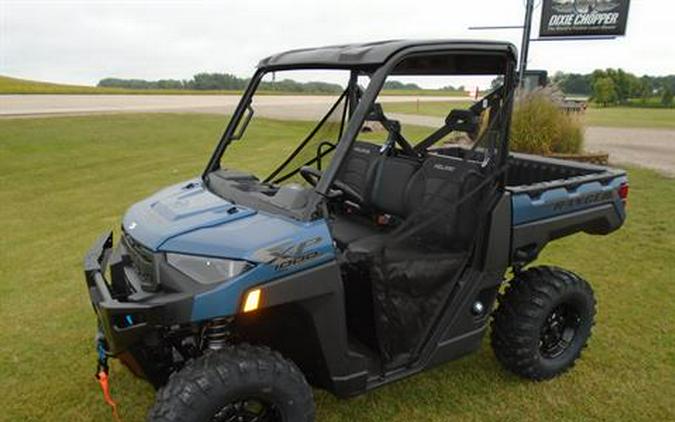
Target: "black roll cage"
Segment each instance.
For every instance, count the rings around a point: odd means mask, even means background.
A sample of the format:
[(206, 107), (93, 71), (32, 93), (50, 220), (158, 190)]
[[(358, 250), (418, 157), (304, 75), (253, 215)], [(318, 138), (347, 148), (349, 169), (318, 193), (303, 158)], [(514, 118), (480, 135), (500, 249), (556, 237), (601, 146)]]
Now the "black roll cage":
[[(493, 100), (495, 92), (500, 91), (506, 119), (501, 131), (498, 143), (500, 153), (494, 168), (501, 168), (508, 158), (508, 136), (510, 129), (510, 118), (516, 81), (516, 58), (507, 52), (496, 50), (480, 50), (457, 46), (447, 46), (430, 44), (405, 48), (393, 54), (380, 65), (335, 65), (302, 63), (282, 65), (260, 65), (249, 82), (225, 130), (202, 175), (203, 180), (207, 179), (208, 174), (220, 168), (220, 161), (229, 143), (234, 140), (233, 136), (252, 101), (253, 96), (265, 74), (276, 71), (321, 69), (330, 70), (351, 70), (349, 85), (347, 89), (349, 121), (346, 129), (343, 128), (330, 165), (325, 171), (315, 187), (302, 216), (303, 221), (311, 219), (320, 203), (325, 198), (342, 164), (383, 86), (386, 79), (400, 63), (409, 58), (417, 56), (449, 56), (465, 54), (478, 56), (496, 56), (504, 61), (504, 71), (495, 73), (504, 73), (504, 83), (502, 87), (490, 93), (484, 100)], [(359, 99), (354, 89), (348, 89), (351, 84), (355, 86), (358, 75), (370, 75), (370, 83)], [(496, 179), (501, 187), (505, 185), (505, 171)], [(474, 107), (480, 107), (478, 103), (470, 108), (474, 111)]]

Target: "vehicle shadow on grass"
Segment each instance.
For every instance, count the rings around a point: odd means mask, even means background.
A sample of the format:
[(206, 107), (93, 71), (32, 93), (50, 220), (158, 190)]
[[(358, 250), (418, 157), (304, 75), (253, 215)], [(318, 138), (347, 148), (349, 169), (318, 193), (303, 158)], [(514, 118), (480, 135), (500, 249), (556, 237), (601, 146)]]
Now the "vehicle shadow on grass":
[[(501, 369), (497, 362), (486, 337), (479, 352), (456, 361), (440, 365), (425, 372), (414, 375), (403, 380), (371, 391), (361, 396), (347, 399), (340, 399), (324, 391), (314, 389), (315, 398), (317, 402), (317, 421), (407, 421), (418, 420), (423, 421), (436, 420), (440, 421), (473, 419), (477, 416), (476, 411), (479, 407), (484, 409), (497, 396), (507, 396), (529, 383)], [(496, 415), (494, 409), (487, 414)]]

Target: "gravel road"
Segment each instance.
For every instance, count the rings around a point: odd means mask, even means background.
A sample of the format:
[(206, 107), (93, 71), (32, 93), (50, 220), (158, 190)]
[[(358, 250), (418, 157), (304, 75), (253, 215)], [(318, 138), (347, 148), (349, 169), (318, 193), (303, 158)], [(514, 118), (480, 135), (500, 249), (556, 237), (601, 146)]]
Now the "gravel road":
[[(628, 164), (653, 169), (669, 176), (675, 177), (675, 130), (663, 129), (635, 128), (603, 127), (588, 127), (586, 131), (585, 144), (585, 150), (595, 152), (608, 152), (610, 156), (610, 164), (615, 165)], [(443, 119), (437, 117), (401, 114), (390, 114), (391, 118), (399, 120), (403, 123), (434, 127), (438, 127), (443, 123)]]
[(590, 151), (602, 151), (610, 153), (610, 163), (615, 164), (630, 164), (655, 169), (667, 175), (675, 177), (675, 130), (661, 129), (631, 128), (588, 127), (586, 131), (585, 148)]

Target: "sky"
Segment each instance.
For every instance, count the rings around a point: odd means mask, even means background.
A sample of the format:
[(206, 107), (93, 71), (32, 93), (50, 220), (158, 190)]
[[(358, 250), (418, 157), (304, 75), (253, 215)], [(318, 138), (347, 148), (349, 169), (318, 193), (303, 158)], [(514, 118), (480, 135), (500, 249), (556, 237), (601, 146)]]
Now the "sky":
[[(0, 75), (73, 84), (94, 85), (104, 77), (137, 78), (153, 80), (164, 78), (188, 79), (197, 72), (226, 72), (249, 77), (260, 58), (289, 49), (335, 44), (405, 38), (461, 38), (507, 40), (520, 47), (521, 30), (470, 31), (469, 26), (517, 25), (523, 22), (525, 0), (254, 0), (107, 1), (101, 0), (62, 1), (0, 0)], [(675, 45), (672, 26), (675, 15), (675, 2), (671, 0), (631, 0), (627, 36), (613, 40), (546, 42), (531, 43), (528, 68), (583, 73), (599, 68), (619, 67), (636, 74), (662, 75), (675, 73)], [(538, 36), (539, 8), (534, 12), (533, 39)]]

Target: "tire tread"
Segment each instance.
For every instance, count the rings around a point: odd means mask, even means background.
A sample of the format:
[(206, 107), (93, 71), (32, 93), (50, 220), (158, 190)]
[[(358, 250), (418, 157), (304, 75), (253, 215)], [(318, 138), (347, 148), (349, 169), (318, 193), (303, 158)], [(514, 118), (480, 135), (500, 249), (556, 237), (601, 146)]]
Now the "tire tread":
[(553, 304), (561, 297), (572, 292), (590, 298), (592, 304), (590, 328), (594, 324), (595, 308), (596, 303), (590, 285), (578, 275), (560, 268), (551, 266), (539, 266), (530, 268), (514, 277), (498, 300), (498, 306), (491, 321), (491, 342), (496, 358), (505, 368), (522, 377), (535, 380), (542, 380), (552, 378), (565, 372), (572, 368), (586, 346), (591, 334), (590, 329), (583, 345), (574, 354), (564, 366), (553, 372), (540, 365), (539, 344), (539, 329), (542, 319), (546, 317)]
[(157, 393), (156, 400), (148, 415), (148, 420), (155, 422), (167, 422), (190, 421), (189, 415), (194, 414), (198, 406), (203, 405), (206, 400), (218, 398), (213, 396), (225, 388), (246, 384), (247, 381), (262, 380), (272, 388), (279, 387), (292, 390), (292, 395), (299, 398), (297, 404), (304, 414), (301, 422), (313, 421), (315, 411), (312, 391), (304, 376), (295, 364), (278, 353), (265, 346), (253, 346), (244, 342), (215, 352), (211, 352), (190, 361), (180, 370), (171, 374), (167, 383)]

